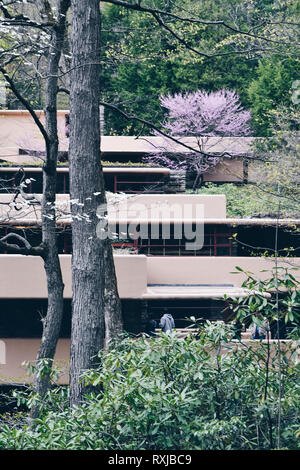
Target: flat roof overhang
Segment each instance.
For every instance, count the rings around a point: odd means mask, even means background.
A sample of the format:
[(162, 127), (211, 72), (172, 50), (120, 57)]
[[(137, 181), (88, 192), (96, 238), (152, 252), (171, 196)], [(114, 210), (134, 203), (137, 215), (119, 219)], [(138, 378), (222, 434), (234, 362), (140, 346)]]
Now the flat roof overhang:
[[(231, 218), (211, 219), (199, 219), (195, 218), (183, 219), (174, 218), (166, 219), (158, 219), (122, 218), (113, 218), (109, 217), (109, 223), (112, 224), (166, 224), (183, 224), (181, 223), (190, 224), (202, 224), (206, 225), (217, 224), (231, 225), (236, 226), (240, 225), (267, 226), (288, 226), (293, 225), (300, 226), (300, 219), (235, 219)], [(0, 221), (0, 225), (8, 225), (13, 226), (22, 225), (27, 226), (34, 225), (41, 226), (41, 219), (33, 218), (24, 218), (20, 217), (15, 219)], [(71, 218), (57, 218), (57, 225), (71, 225)]]
[(300, 219), (242, 219), (220, 218), (206, 218), (202, 219), (198, 218), (186, 218), (182, 219), (176, 218), (165, 218), (161, 219), (155, 218), (136, 218), (138, 217), (130, 218), (115, 218), (109, 217), (109, 223), (114, 224), (122, 223), (135, 224), (183, 224), (181, 223), (190, 224), (202, 224), (206, 225), (211, 224), (237, 225), (252, 225), (256, 226), (263, 225), (281, 225), (285, 226), (292, 225), (300, 225)]
[[(209, 284), (166, 284), (149, 284), (147, 287), (147, 291), (142, 296), (142, 300), (169, 299), (224, 299), (224, 296), (238, 298), (247, 298), (251, 292), (249, 290), (237, 287), (231, 284), (223, 284), (219, 285)], [(270, 294), (260, 294), (266, 297), (270, 297)]]
[[(14, 109), (10, 110), (6, 109), (2, 109), (1, 111), (0, 109), (0, 116), (11, 115), (26, 115), (31, 117), (31, 116), (28, 110), (18, 109)], [(70, 111), (68, 110), (58, 110), (56, 111), (58, 115), (63, 114), (69, 114)], [(36, 113), (44, 115), (44, 110), (34, 110), (35, 112)]]
[[(197, 137), (193, 136), (170, 136), (169, 138), (161, 136), (139, 136), (138, 138), (134, 136), (101, 136), (101, 141), (100, 150), (102, 155), (119, 155), (130, 154), (134, 156), (140, 156), (151, 153), (164, 152), (176, 153), (180, 154), (189, 153), (192, 151), (199, 151), (199, 145)], [(255, 139), (254, 137), (208, 137), (205, 144), (208, 153), (228, 156), (232, 157), (251, 156), (251, 145)], [(23, 110), (11, 110), (8, 113), (0, 110), (0, 115), (4, 115), (21, 116), (29, 113)], [(61, 142), (61, 146), (60, 150), (64, 151), (68, 150), (68, 146), (66, 142)], [(60, 110), (59, 115), (66, 114), (69, 112)], [(43, 114), (42, 110), (37, 112)], [(17, 149), (18, 145), (13, 148)]]
[[(103, 173), (132, 173), (137, 174), (135, 173), (142, 174), (169, 174), (171, 170), (169, 168), (153, 167), (129, 166), (131, 167), (125, 166), (119, 166), (102, 166)], [(20, 170), (20, 166), (0, 166), (0, 172), (17, 172)], [(27, 166), (22, 168), (25, 172), (40, 173), (42, 172), (42, 166), (37, 166), (33, 167)], [(61, 167), (57, 166), (57, 173), (69, 173), (69, 167)]]

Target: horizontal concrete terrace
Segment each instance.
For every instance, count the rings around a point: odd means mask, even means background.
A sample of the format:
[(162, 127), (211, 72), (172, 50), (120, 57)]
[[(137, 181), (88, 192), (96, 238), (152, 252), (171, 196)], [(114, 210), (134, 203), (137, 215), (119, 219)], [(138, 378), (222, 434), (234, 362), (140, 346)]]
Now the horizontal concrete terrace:
[[(245, 277), (242, 273), (234, 274), (237, 266), (250, 271), (263, 279), (269, 276), (269, 271), (275, 266), (273, 258), (249, 257), (166, 257), (148, 257), (144, 255), (118, 255), (114, 255), (119, 293), (120, 297), (124, 299), (187, 298), (222, 298), (225, 293), (237, 296), (244, 294), (240, 288)], [(42, 259), (38, 257), (17, 255), (0, 255), (0, 298), (13, 299), (47, 298), (46, 279)], [(60, 255), (60, 259), (65, 287), (64, 298), (71, 298), (71, 255)], [(291, 258), (288, 264), (283, 261), (278, 264), (287, 267), (292, 265), (300, 267), (300, 258)], [(300, 280), (300, 271), (295, 271), (295, 277)], [(264, 269), (268, 272), (260, 272)]]
[[(239, 225), (283, 226), (300, 225), (300, 218), (296, 219), (287, 218), (283, 219), (261, 218), (226, 218), (226, 195), (173, 194), (149, 194), (129, 195), (125, 197), (115, 196), (108, 193), (107, 197), (108, 203), (107, 207), (109, 222), (116, 223), (120, 221), (127, 222), (151, 223), (170, 222), (201, 223)], [(19, 196), (16, 200), (20, 204), (16, 211), (12, 204), (15, 194), (1, 193), (0, 198), (0, 224), (15, 225), (41, 225), (41, 213), (38, 205), (31, 205), (23, 206), (25, 201)], [(69, 194), (57, 194), (56, 201), (58, 211), (57, 220), (59, 224), (71, 224)], [(37, 193), (37, 199), (41, 201), (41, 195)]]
[[(156, 195), (148, 194), (144, 194), (121, 197), (115, 196), (108, 194), (107, 198), (108, 202), (107, 206), (109, 222), (129, 221), (139, 221), (140, 223), (186, 221), (201, 222), (207, 219), (222, 219), (226, 218), (226, 199), (224, 195), (204, 195), (182, 194), (162, 194)], [(12, 206), (15, 194), (9, 194), (5, 193), (0, 195), (0, 221), (7, 221), (13, 225), (15, 220), (19, 223), (35, 223), (39, 224), (41, 220), (41, 211), (38, 205), (24, 205), (24, 199), (20, 196), (14, 201), (19, 203), (17, 210)], [(56, 199), (56, 203), (58, 210), (58, 222), (70, 223), (70, 198), (68, 194), (57, 194)], [(41, 195), (36, 194), (37, 201), (41, 201)]]

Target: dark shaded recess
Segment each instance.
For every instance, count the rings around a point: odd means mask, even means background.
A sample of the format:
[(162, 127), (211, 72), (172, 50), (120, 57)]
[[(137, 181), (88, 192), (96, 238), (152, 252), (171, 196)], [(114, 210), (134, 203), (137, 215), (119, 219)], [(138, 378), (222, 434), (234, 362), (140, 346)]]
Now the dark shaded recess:
[[(236, 256), (259, 256), (265, 253), (266, 250), (271, 250), (268, 252), (269, 256), (274, 254), (275, 241), (276, 233), (276, 226), (240, 226), (237, 228), (232, 230), (237, 233), (237, 238), (238, 242), (236, 243), (235, 250)], [(300, 231), (291, 227), (279, 227), (278, 234), (278, 249), (280, 257), (289, 254), (289, 256), (300, 256)], [(290, 248), (294, 250), (286, 250)]]
[[(133, 237), (124, 238), (121, 234), (120, 239), (115, 241), (114, 245), (118, 247), (126, 247), (131, 246), (137, 249), (138, 253), (150, 256), (233, 256), (241, 257), (263, 256), (274, 256), (275, 227), (245, 226), (233, 227), (221, 224), (206, 224), (204, 228), (204, 243), (198, 250), (196, 245), (192, 250), (186, 250), (186, 243), (191, 243), (185, 236), (186, 225), (182, 226), (178, 234), (173, 225), (170, 226), (170, 232), (167, 239), (162, 229), (162, 224), (159, 228), (159, 238), (153, 238), (150, 226), (143, 226), (143, 231), (138, 224), (136, 230), (141, 233), (134, 243)], [(300, 231), (294, 228), (280, 227), (278, 233), (278, 246), (279, 256), (287, 256), (291, 257), (300, 256)], [(42, 240), (41, 228), (37, 226), (18, 228), (3, 226), (0, 230), (0, 238), (9, 233), (16, 233), (26, 238), (33, 247), (38, 246)], [(72, 253), (72, 235), (71, 226), (57, 226), (57, 233), (58, 251), (62, 254)], [(22, 246), (22, 242), (11, 239), (10, 242)], [(197, 227), (193, 223), (191, 229), (194, 233)], [(6, 253), (5, 248), (0, 248), (0, 253)], [(236, 240), (231, 236), (237, 232)], [(118, 225), (115, 231), (119, 231)]]
[[(192, 316), (209, 320), (220, 320), (224, 319), (224, 314), (222, 311), (225, 306), (224, 302), (210, 299), (191, 299), (150, 300), (146, 306), (144, 301), (137, 299), (122, 299), (122, 308), (124, 324), (124, 330), (133, 334), (139, 334), (143, 329), (143, 324), (145, 320), (141, 315), (147, 315), (147, 318), (154, 319), (158, 322), (164, 308), (168, 308), (168, 311), (173, 315), (177, 327), (182, 328), (190, 325), (186, 318)], [(40, 338), (42, 334), (42, 319), (45, 315), (47, 310), (47, 299), (0, 299), (0, 338)], [(70, 337), (71, 323), (71, 299), (64, 299), (64, 313), (60, 337), (65, 338)]]
[[(0, 299), (0, 338), (41, 338), (42, 334), (42, 318), (45, 317), (47, 310), (47, 299)], [(71, 299), (64, 299), (64, 312), (60, 336), (62, 338), (66, 338), (70, 336), (71, 315)]]
[[(21, 228), (8, 227), (0, 227), (0, 239), (9, 233), (15, 233), (23, 237), (29, 242), (32, 247), (36, 247), (40, 245), (42, 241), (42, 232), (40, 227), (36, 226), (32, 226)], [(64, 226), (58, 227), (56, 231), (57, 235), (58, 252), (61, 254), (68, 254), (72, 253), (72, 235), (70, 226)], [(20, 247), (24, 247), (24, 244), (20, 241), (13, 238), (9, 240), (9, 243), (18, 245)], [(6, 251), (4, 247), (0, 247), (0, 254), (6, 254)]]
[(142, 308), (142, 301), (138, 299), (121, 299), (122, 308), (122, 312), (124, 325), (124, 330), (129, 333), (134, 334), (139, 334), (142, 330), (142, 320), (141, 316)]
[(191, 326), (191, 322), (187, 319), (193, 315), (196, 319), (201, 319), (200, 323), (206, 320), (224, 320), (226, 315), (225, 309), (226, 305), (222, 300), (206, 299), (157, 299), (146, 301), (131, 299), (122, 299), (122, 307), (124, 323), (124, 330), (130, 333), (138, 334), (144, 331), (148, 320), (155, 320), (158, 324), (165, 308), (168, 308), (168, 313), (172, 314), (177, 328), (185, 328)]
[[(1, 415), (3, 413), (10, 413), (10, 419), (12, 414), (22, 412), (27, 412), (29, 409), (25, 404), (19, 405), (17, 399), (13, 396), (13, 392), (20, 391), (24, 392), (27, 388), (22, 385), (16, 385), (0, 384), (0, 418), (3, 425), (5, 422), (5, 418), (7, 419), (9, 418)], [(21, 423), (22, 418), (20, 416), (19, 422)], [(28, 394), (29, 396), (29, 389)]]
[(155, 320), (159, 323), (160, 318), (163, 314), (163, 310), (167, 308), (169, 313), (173, 316), (176, 328), (184, 328), (191, 325), (191, 321), (187, 319), (192, 316), (198, 319), (213, 321), (220, 320), (224, 320), (226, 314), (224, 310), (226, 306), (222, 300), (208, 299), (158, 299), (156, 300), (152, 300), (148, 302), (148, 318)]
[[(42, 334), (42, 318), (45, 317), (47, 310), (47, 299), (0, 299), (0, 338), (41, 338)], [(134, 333), (140, 332), (140, 300), (123, 300), (122, 305), (124, 320), (124, 329), (129, 332)], [(71, 299), (64, 299), (64, 312), (60, 336), (62, 338), (69, 338), (71, 331)]]
[[(187, 318), (193, 316), (202, 323), (207, 320), (211, 321), (222, 320), (226, 321), (231, 318), (230, 311), (223, 300), (211, 299), (157, 299), (146, 301), (138, 299), (121, 299), (124, 325), (124, 330), (129, 333), (136, 335), (144, 331), (148, 320), (155, 320), (158, 324), (165, 308), (172, 314), (177, 328), (185, 328), (191, 326), (191, 322)], [(47, 310), (47, 299), (0, 299), (0, 338), (41, 338), (42, 332), (42, 319), (45, 315)], [(60, 336), (62, 338), (69, 338), (71, 330), (71, 299), (64, 299), (64, 312)], [(293, 324), (286, 324), (283, 319), (280, 323), (279, 334), (281, 339), (286, 338), (286, 334), (292, 329)], [(277, 338), (277, 324), (275, 321), (271, 326), (271, 334), (272, 338)]]
[[(169, 176), (161, 174), (141, 173), (134, 174), (130, 173), (119, 173), (104, 173), (104, 179), (106, 191), (113, 192), (139, 193), (144, 191), (148, 193), (158, 193), (169, 192)], [(12, 193), (20, 185), (23, 177), (23, 182), (27, 179), (32, 180), (23, 187), (24, 192), (29, 193), (42, 194), (43, 190), (43, 181), (42, 170), (34, 172), (25, 169), (25, 178), (22, 172), (0, 171), (0, 193)], [(56, 181), (56, 194), (69, 194), (69, 174), (67, 170), (62, 172), (57, 172)], [(179, 190), (175, 184), (175, 191)]]
[[(36, 247), (40, 245), (42, 241), (42, 230), (38, 227), (29, 227), (19, 228), (19, 229), (7, 226), (0, 228), (0, 238), (1, 238), (10, 233), (14, 233), (19, 235), (24, 238), (29, 242), (32, 247)], [(24, 247), (23, 243), (16, 239), (12, 238), (8, 240), (8, 244), (14, 244), (20, 247)], [(0, 254), (5, 254), (6, 252), (4, 248), (0, 246)]]

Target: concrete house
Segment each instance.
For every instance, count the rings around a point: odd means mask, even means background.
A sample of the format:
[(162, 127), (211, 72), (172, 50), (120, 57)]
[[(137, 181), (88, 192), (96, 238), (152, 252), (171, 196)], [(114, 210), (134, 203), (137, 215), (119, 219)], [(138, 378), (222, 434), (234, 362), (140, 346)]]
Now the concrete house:
[[(279, 249), (299, 246), (299, 219), (228, 218), (226, 214), (226, 199), (224, 195), (198, 195), (185, 192), (186, 179), (181, 175), (166, 168), (143, 166), (140, 159), (155, 147), (156, 151), (162, 144), (157, 137), (141, 138), (103, 136), (101, 145), (102, 159), (110, 163), (104, 166), (106, 187), (111, 191), (108, 197), (108, 222), (113, 235), (114, 257), (125, 329), (135, 334), (144, 331), (148, 319), (159, 319), (165, 307), (172, 314), (178, 327), (184, 327), (187, 323), (186, 317), (193, 316), (212, 320), (225, 319), (224, 294), (240, 297), (247, 294), (241, 286), (244, 279), (243, 273), (233, 274), (237, 265), (265, 278), (274, 265), (273, 257), (261, 256), (267, 247), (272, 249), (277, 226)], [(37, 257), (7, 254), (3, 250), (0, 254), (0, 383), (21, 383), (27, 380), (21, 362), (35, 359), (42, 330), (41, 316), (46, 313), (47, 297), (46, 282), (42, 259)], [(41, 238), (41, 216), (39, 207), (21, 209), (12, 204), (15, 188), (24, 180), (28, 181), (23, 191), (39, 195), (41, 191), (41, 167), (39, 163), (43, 150), (43, 144), (27, 111), (0, 111), (0, 231), (2, 235), (12, 232), (25, 234), (32, 243), (38, 243)], [(58, 208), (57, 227), (60, 258), (64, 282), (65, 311), (61, 335), (56, 354), (57, 363), (67, 365), (69, 350), (71, 303), (71, 221), (69, 216), (68, 173), (67, 163), (62, 162), (58, 169), (57, 204)], [(222, 162), (205, 175), (205, 181), (240, 183), (253, 180), (256, 174), (248, 166), (246, 175), (244, 159), (236, 157)], [(225, 149), (240, 156), (249, 152), (250, 141), (230, 138), (209, 142), (213, 151), (222, 153)], [(66, 111), (58, 111), (59, 126), (64, 134)], [(300, 257), (291, 257), (288, 265), (300, 266)], [(63, 141), (61, 149), (62, 156), (67, 153), (67, 141)], [(234, 233), (241, 243), (236, 243)]]

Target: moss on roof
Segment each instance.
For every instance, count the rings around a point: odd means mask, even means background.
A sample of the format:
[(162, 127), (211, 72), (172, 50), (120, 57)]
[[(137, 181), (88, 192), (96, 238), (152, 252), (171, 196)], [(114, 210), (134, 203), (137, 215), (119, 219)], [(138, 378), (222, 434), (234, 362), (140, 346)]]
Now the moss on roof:
[(300, 204), (285, 197), (278, 197), (273, 193), (275, 189), (267, 185), (247, 184), (239, 185), (232, 183), (221, 184), (205, 183), (202, 187), (197, 190), (195, 194), (224, 194), (226, 197), (227, 218), (233, 217), (270, 218), (294, 218), (298, 219), (300, 212)]

